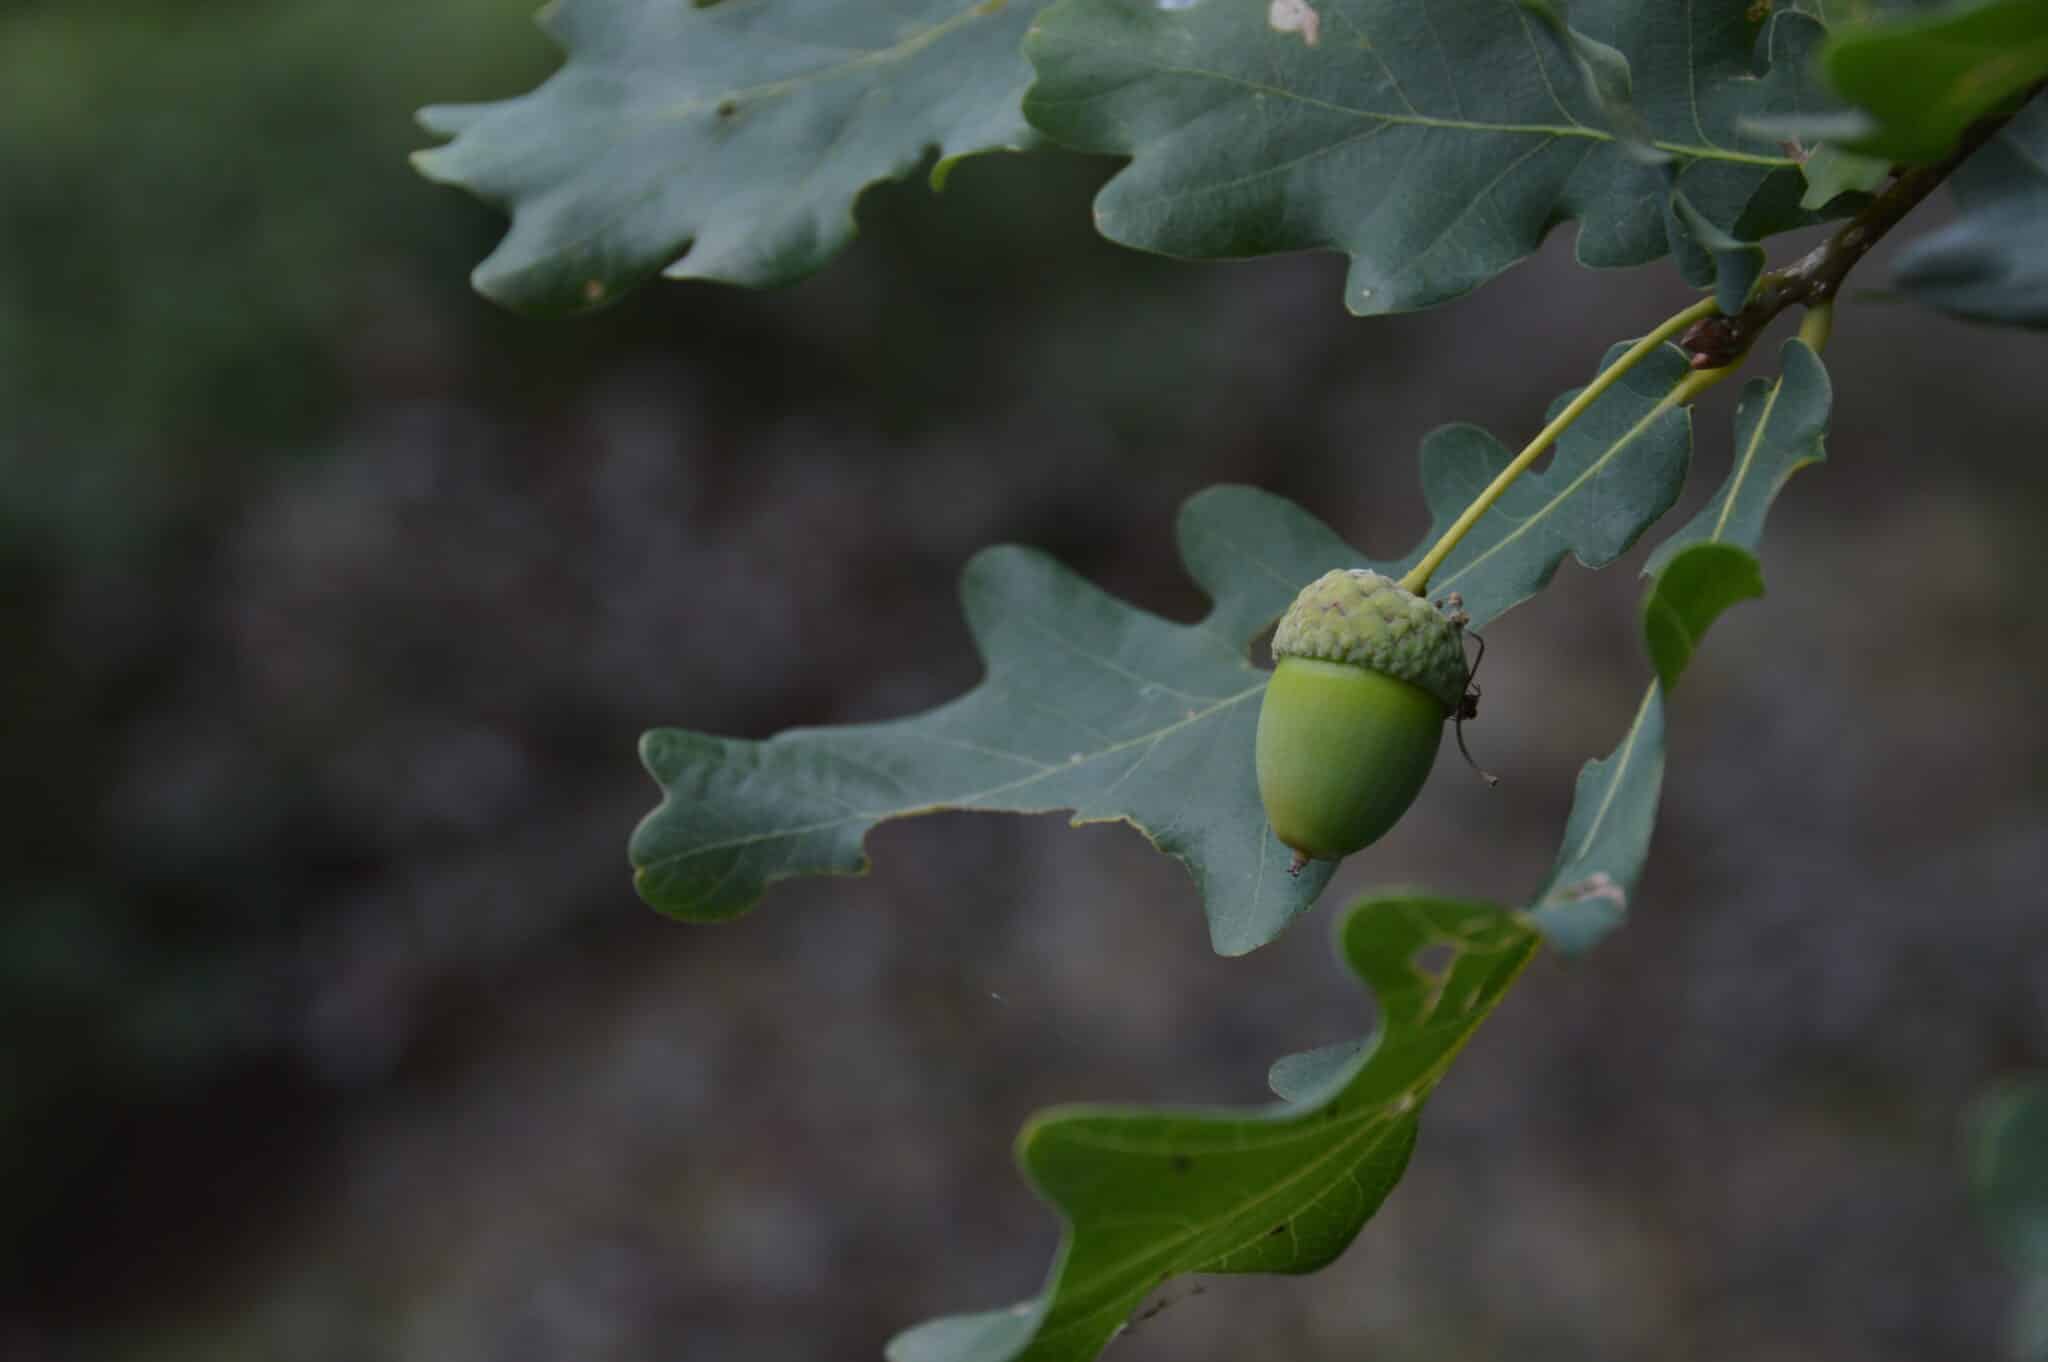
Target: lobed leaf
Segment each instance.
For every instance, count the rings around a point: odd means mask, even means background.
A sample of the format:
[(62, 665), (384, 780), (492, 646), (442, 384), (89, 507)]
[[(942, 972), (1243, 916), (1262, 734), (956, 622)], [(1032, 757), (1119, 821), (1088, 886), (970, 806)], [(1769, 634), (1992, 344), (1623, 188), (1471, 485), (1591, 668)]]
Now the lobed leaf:
[[(1431, 594), (1461, 593), (1477, 627), (1541, 591), (1568, 553), (1596, 570), (1619, 558), (1676, 500), (1684, 484), (1692, 443), (1690, 411), (1670, 399), (1689, 369), (1683, 353), (1666, 345), (1636, 366), (1564, 433), (1545, 471), (1520, 477), (1442, 565), (1432, 581)], [(1433, 542), (1512, 459), (1514, 454), (1483, 429), (1456, 424), (1432, 432), (1423, 446), (1423, 488), (1435, 520), (1425, 542)], [(1577, 394), (1575, 389), (1554, 401), (1545, 417), (1553, 417)], [(1613, 346), (1601, 364), (1605, 370), (1628, 346)]]
[(682, 918), (715, 919), (745, 911), (771, 881), (798, 874), (865, 872), (862, 838), (880, 821), (950, 808), (1016, 812), (1072, 810), (1074, 823), (1126, 820), (1191, 869), (1202, 892), (1216, 949), (1232, 955), (1263, 945), (1312, 902), (1331, 872), (1326, 864), (1289, 877), (1290, 855), (1269, 830), (1252, 777), (1252, 742), (1265, 675), (1248, 656), (1251, 637), (1280, 615), (1303, 582), (1360, 558), (1332, 532), (1288, 502), (1249, 488), (1224, 487), (1197, 495), (1183, 509), (1178, 532), (1186, 565), (1216, 602), (1209, 616), (1193, 626), (1169, 622), (1116, 600), (1042, 554), (1016, 547), (987, 550), (970, 563), (961, 587), (968, 620), (988, 667), (986, 680), (962, 698), (919, 717), (886, 723), (790, 731), (758, 744), (666, 729), (645, 735), (641, 754), (664, 794), (631, 841), (637, 886), (649, 903)]
[[(1036, 1299), (1010, 1309), (933, 1321), (897, 1337), (887, 1350), (892, 1362), (1084, 1362), (1097, 1356), (1146, 1295), (1173, 1277), (1189, 1273), (1306, 1273), (1326, 1265), (1343, 1251), (1397, 1183), (1412, 1151), (1423, 1107), (1451, 1061), (1532, 957), (1541, 939), (1514, 916), (1489, 905), (1406, 895), (1364, 899), (1347, 913), (1339, 927), (1339, 954), (1371, 989), (1381, 1009), (1378, 1031), (1362, 1045), (1352, 1045), (1300, 1099), (1249, 1112), (1088, 1107), (1058, 1108), (1032, 1119), (1020, 1137), (1017, 1157), (1035, 1188), (1068, 1222), (1045, 1289)], [(1442, 965), (1419, 958), (1432, 947), (1449, 953)]]
[(1960, 213), (1955, 221), (1910, 243), (1898, 256), (1895, 269), (1896, 283), (1918, 300), (1951, 313), (1976, 320), (2030, 327), (2048, 327), (2048, 100), (2036, 99), (1957, 171), (1951, 182)]
[(934, 147), (944, 166), (968, 154), (1025, 147), (1034, 141), (1018, 107), (1030, 74), (1018, 44), (1044, 0), (905, 0), (885, 5), (810, 0), (556, 0), (542, 24), (567, 52), (564, 66), (533, 92), (497, 103), (429, 108), (420, 115), (426, 129), (454, 140), (413, 158), (428, 178), (462, 187), (510, 212), (511, 230), (472, 276), (478, 290), (511, 308), (567, 314), (607, 304), (655, 273), (756, 285), (782, 283), (816, 270), (854, 235), (853, 202), (871, 182), (906, 175)]
[(1819, 210), (1848, 194), (1868, 194), (1880, 189), (1891, 176), (1891, 165), (1887, 160), (1850, 153), (1830, 144), (1822, 144), (1809, 154), (1802, 168), (1808, 186), (1800, 202), (1804, 208)]
[(1667, 692), (1673, 689), (1708, 628), (1730, 606), (1765, 594), (1759, 563), (1749, 551), (1726, 543), (1699, 543), (1682, 548), (1652, 582), (1642, 609), (1645, 640), (1661, 686)]
[(1675, 192), (1670, 198), (1670, 209), (1678, 230), (1673, 240), (1685, 277), (1715, 284), (1716, 304), (1724, 314), (1740, 312), (1765, 267), (1765, 252), (1759, 244), (1742, 239), (1716, 225), (1682, 192)]
[(1606, 758), (1590, 761), (1581, 769), (1561, 846), (1550, 876), (1528, 916), (1550, 944), (1569, 955), (1588, 950), (1622, 924), (1646, 862), (1660, 800), (1664, 761), (1664, 697), (1662, 687), (1652, 682), (1619, 745)]
[(1760, 543), (1768, 510), (1795, 472), (1825, 460), (1824, 441), (1832, 405), (1832, 384), (1817, 352), (1796, 337), (1780, 347), (1780, 374), (1774, 379), (1753, 378), (1744, 385), (1735, 416), (1736, 454), (1730, 472), (1707, 505), (1653, 553), (1644, 570), (1653, 577), (1660, 575), (1681, 550), (1698, 544), (1727, 544), (1755, 552)]
[[(1621, 921), (1646, 859), (1663, 776), (1664, 693), (1683, 661), (1660, 670), (1619, 748), (1582, 771), (1560, 854), (1535, 904), (1523, 914), (1414, 894), (1369, 898), (1354, 906), (1339, 926), (1340, 951), (1380, 1000), (1382, 1021), (1375, 1035), (1282, 1058), (1268, 1076), (1281, 1105), (1246, 1113), (1097, 1108), (1057, 1109), (1030, 1122), (1019, 1142), (1019, 1160), (1034, 1185), (1068, 1222), (1047, 1283), (1038, 1298), (1007, 1309), (931, 1321), (898, 1337), (888, 1349), (892, 1362), (1086, 1362), (1099, 1354), (1147, 1295), (1175, 1276), (1195, 1272), (1307, 1272), (1329, 1263), (1349, 1244), (1405, 1171), (1425, 1100), (1452, 1059), (1545, 939), (1564, 950), (1585, 949)], [(1770, 500), (1792, 470), (1817, 459), (1828, 406), (1827, 379), (1810, 347), (1788, 341), (1779, 379), (1751, 385), (1738, 412), (1739, 452), (1728, 480), (1711, 505), (1666, 546), (1653, 588), (1695, 641), (1730, 595), (1727, 578), (1747, 562)], [(1448, 946), (1448, 962), (1425, 966), (1423, 952)]]
[[(1669, 204), (1682, 191), (1704, 220), (1745, 241), (1812, 220), (1797, 205), (1802, 183), (1795, 160), (1772, 140), (1744, 130), (1752, 116), (1801, 112), (1816, 101), (1806, 61), (1823, 31), (1808, 15), (1787, 12), (1761, 22), (1747, 0), (1697, 0), (1679, 14), (1617, 0), (1574, 5), (1568, 30), (1552, 11), (1499, 0), (1325, 0), (1159, 6), (1149, 0), (1062, 0), (1044, 13), (1026, 43), (1038, 77), (1024, 101), (1027, 118), (1058, 142), (1132, 159), (1097, 198), (1097, 226), (1114, 241), (1167, 254), (1208, 257), (1327, 247), (1351, 256), (1345, 303), (1361, 315), (1426, 308), (1475, 288), (1525, 256), (1561, 221), (1579, 219), (1578, 258), (1594, 266), (1637, 265), (1681, 243), (1698, 268), (1713, 269)], [(1641, 155), (1645, 136), (1663, 165)]]
[[(970, 626), (987, 665), (987, 679), (962, 698), (920, 716), (883, 723), (792, 731), (755, 743), (666, 728), (645, 735), (641, 755), (664, 795), (633, 836), (630, 852), (640, 893), (653, 906), (687, 920), (718, 920), (746, 911), (772, 882), (795, 875), (864, 872), (864, 836), (880, 822), (949, 808), (1031, 813), (1071, 810), (1074, 823), (1125, 820), (1189, 867), (1201, 892), (1213, 944), (1221, 954), (1244, 953), (1270, 940), (1315, 900), (1333, 867), (1316, 862), (1297, 879), (1285, 873), (1291, 856), (1270, 832), (1254, 781), (1253, 742), (1266, 673), (1248, 656), (1251, 639), (1276, 619), (1302, 585), (1334, 567), (1369, 565), (1396, 576), (1418, 557), (1374, 563), (1293, 504), (1253, 489), (1221, 487), (1192, 498), (1178, 522), (1182, 558), (1215, 605), (1198, 624), (1174, 624), (1115, 600), (1041, 554), (1018, 548), (988, 550), (969, 565), (961, 588)], [(1458, 591), (1477, 626), (1539, 591), (1568, 553), (1597, 568), (1624, 552), (1677, 495), (1690, 449), (1689, 417), (1668, 398), (1687, 369), (1679, 351), (1666, 346), (1607, 391), (1564, 436), (1546, 474), (1526, 476), (1478, 524), (1435, 579), (1439, 592)], [(1422, 447), (1422, 483), (1435, 520), (1430, 543), (1512, 457), (1504, 446), (1473, 426), (1440, 429)]]
[(1612, 754), (1582, 769), (1562, 846), (1546, 886), (1529, 916), (1556, 948), (1569, 953), (1589, 949), (1622, 923), (1647, 859), (1664, 770), (1665, 699), (1713, 619), (1731, 603), (1763, 592), (1754, 557), (1770, 505), (1792, 473), (1823, 458), (1822, 443), (1831, 406), (1831, 386), (1818, 355), (1796, 337), (1781, 347), (1779, 377), (1747, 383), (1736, 412), (1737, 455), (1728, 476), (1709, 504), (1653, 554), (1645, 571), (1651, 580), (1644, 607), (1645, 641), (1659, 676), (1647, 689), (1631, 725)]
[(1894, 14), (1837, 27), (1822, 50), (1822, 66), (1827, 82), (1864, 118), (1863, 130), (1837, 141), (1847, 151), (1909, 163), (1933, 162), (1950, 153), (1971, 123), (2003, 107), (2048, 76), (2048, 7), (2039, 0), (1979, 0), (1930, 12)]
[(1571, 27), (1561, 9), (1549, 0), (1517, 0), (1523, 10), (1561, 47), (1577, 67), (1586, 93), (1603, 117), (1606, 127), (1631, 154), (1649, 163), (1664, 164), (1670, 156), (1656, 148), (1654, 136), (1635, 106), (1632, 69), (1625, 55)]

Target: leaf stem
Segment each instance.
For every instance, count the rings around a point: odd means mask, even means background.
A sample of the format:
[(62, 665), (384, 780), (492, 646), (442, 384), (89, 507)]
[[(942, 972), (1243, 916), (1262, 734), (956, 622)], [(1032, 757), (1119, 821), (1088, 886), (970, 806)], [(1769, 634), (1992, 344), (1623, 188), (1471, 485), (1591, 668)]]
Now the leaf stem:
[(1818, 354), (1823, 351), (1831, 335), (1833, 327), (1834, 307), (1832, 300), (1810, 306), (1804, 314), (1797, 334), (1799, 338)]
[[(1399, 584), (1416, 595), (1425, 594), (1430, 578), (1459, 543), (1514, 482), (1524, 472), (1615, 383), (1667, 341), (1695, 324), (1718, 315), (1718, 305), (1710, 298), (1690, 306), (1659, 324), (1597, 375), (1556, 417), (1550, 421), (1468, 506)], [(1727, 370), (1695, 370), (1659, 403), (1659, 411), (1689, 401)]]

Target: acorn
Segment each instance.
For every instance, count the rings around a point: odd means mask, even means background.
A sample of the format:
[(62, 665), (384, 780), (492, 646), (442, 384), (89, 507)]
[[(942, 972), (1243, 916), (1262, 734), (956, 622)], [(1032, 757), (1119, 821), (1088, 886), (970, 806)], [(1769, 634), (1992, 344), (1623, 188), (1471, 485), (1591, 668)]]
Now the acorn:
[(1257, 781), (1268, 818), (1279, 840), (1295, 852), (1292, 874), (1312, 859), (1340, 859), (1378, 840), (1404, 815), (1426, 781), (1441, 743), (1445, 719), (1471, 714), (1463, 639), (1464, 614), (1453, 600), (1442, 610), (1378, 572), (1353, 568), (1329, 572), (1302, 590), (1279, 623), (1272, 645), (1276, 666), (1262, 702), (1256, 740)]

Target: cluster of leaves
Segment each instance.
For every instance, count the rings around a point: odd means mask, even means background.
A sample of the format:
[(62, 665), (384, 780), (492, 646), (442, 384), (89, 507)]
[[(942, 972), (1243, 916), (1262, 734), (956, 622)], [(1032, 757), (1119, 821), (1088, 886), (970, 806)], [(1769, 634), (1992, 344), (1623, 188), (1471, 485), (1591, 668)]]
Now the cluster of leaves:
[[(1577, 218), (1580, 260), (1595, 266), (1639, 265), (1673, 249), (1691, 281), (1745, 287), (1764, 238), (1848, 208), (1897, 161), (1939, 157), (1968, 123), (2048, 76), (2048, 23), (2032, 0), (1995, 0), (1952, 12), (1856, 23), (1823, 43), (1845, 0), (1784, 6), (1717, 0), (1672, 15), (1615, 0), (1579, 0), (1566, 23), (1550, 0), (1457, 0), (1421, 8), (1391, 0), (1276, 0), (1268, 5), (1161, 0), (927, 0), (886, 7), (789, 0), (674, 5), (662, 0), (558, 0), (544, 22), (569, 55), (563, 68), (531, 94), (493, 104), (429, 108), (422, 121), (453, 141), (415, 157), (423, 172), (505, 206), (513, 229), (475, 274), (479, 289), (513, 307), (552, 314), (601, 307), (656, 272), (762, 286), (815, 271), (854, 234), (853, 201), (874, 180), (907, 174), (936, 149), (935, 184), (961, 156), (1053, 143), (1132, 159), (1101, 193), (1096, 223), (1109, 238), (1143, 249), (1206, 258), (1325, 247), (1352, 257), (1344, 301), (1361, 315), (1427, 307), (1475, 287), (1528, 254), (1554, 225)], [(2014, 135), (2015, 155), (2042, 149), (2039, 130)], [(1784, 134), (1831, 137), (1818, 148), (1785, 142)], [(1839, 97), (1814, 80), (1815, 52)]]
[[(937, 179), (962, 155), (1050, 143), (1126, 158), (1095, 206), (1105, 236), (1145, 250), (1202, 258), (1330, 248), (1350, 258), (1343, 302), (1361, 315), (1429, 307), (1486, 283), (1571, 219), (1584, 264), (1630, 266), (1666, 256), (1732, 313), (1752, 291), (1769, 236), (1859, 210), (1898, 165), (1946, 157), (1980, 117), (2007, 113), (2048, 74), (2048, 16), (2039, 4), (1999, 0), (1933, 13), (1845, 16), (1843, 4), (1701, 0), (1678, 11), (1606, 0), (1561, 7), (1538, 0), (902, 0), (886, 7), (810, 0), (561, 0), (548, 19), (569, 60), (535, 93), (499, 104), (428, 110), (426, 124), (454, 140), (418, 158), (424, 171), (505, 205), (512, 230), (476, 274), (477, 287), (515, 307), (563, 314), (602, 305), (655, 273), (769, 285), (815, 269), (850, 237), (859, 191), (938, 152)], [(1303, 583), (1336, 566), (1403, 573), (1513, 457), (1488, 431), (1453, 425), (1431, 434), (1420, 455), (1432, 536), (1402, 558), (1374, 560), (1295, 505), (1248, 487), (1213, 488), (1189, 501), (1178, 524), (1182, 559), (1213, 607), (1193, 624), (1147, 615), (1027, 548), (994, 548), (969, 565), (961, 592), (987, 677), (960, 699), (913, 718), (743, 742), (669, 728), (647, 734), (642, 754), (663, 795), (631, 842), (639, 891), (659, 909), (696, 921), (739, 915), (782, 877), (863, 871), (865, 834), (881, 821), (943, 809), (1071, 813), (1074, 822), (1126, 820), (1193, 874), (1217, 951), (1254, 950), (1314, 903), (1330, 867), (1292, 878), (1253, 788), (1253, 731), (1265, 677), (1250, 649)], [(896, 1341), (898, 1362), (1092, 1358), (1148, 1292), (1180, 1272), (1312, 1271), (1342, 1249), (1401, 1176), (1428, 1092), (1540, 943), (1582, 951), (1620, 925), (1645, 863), (1663, 776), (1665, 705), (1720, 611), (1763, 590), (1755, 552), (1772, 499), (1794, 471), (1820, 459), (1833, 395), (1815, 346), (1802, 337), (1742, 393), (1727, 483), (1650, 557), (1641, 625), (1654, 676), (1615, 750), (1584, 768), (1552, 873), (1521, 909), (1414, 896), (1365, 900), (1342, 919), (1339, 953), (1380, 999), (1378, 1035), (1276, 1064), (1277, 1106), (1256, 1112), (1053, 1111), (1026, 1128), (1019, 1157), (1070, 1227), (1042, 1295), (1010, 1310), (934, 1322)], [(1624, 554), (1677, 500), (1692, 452), (1687, 355), (1667, 344), (1621, 374), (1563, 433), (1548, 468), (1512, 484), (1438, 569), (1432, 592), (1458, 592), (1479, 626), (1543, 589), (1567, 553), (1596, 568)], [(2015, 118), (1957, 182), (1964, 215), (1906, 259), (1904, 282), (1938, 307), (2027, 325), (2048, 322), (2048, 110)], [(1425, 969), (1417, 953), (1447, 946), (1451, 963)]]
[[(1073, 1227), (1044, 1295), (1017, 1310), (933, 1324), (898, 1341), (898, 1359), (1091, 1358), (1146, 1293), (1177, 1272), (1313, 1271), (1350, 1240), (1401, 1172), (1423, 1102), (1449, 1059), (1540, 942), (1584, 950), (1619, 924), (1646, 860), (1663, 775), (1664, 701), (1709, 625), (1728, 604), (1762, 592), (1754, 548), (1771, 500), (1795, 470), (1818, 460), (1832, 398), (1826, 372), (1809, 345), (1786, 342), (1777, 379), (1753, 381), (1741, 399), (1736, 463), (1716, 498), (1654, 555), (1642, 623), (1657, 675), (1617, 748), (1583, 771), (1556, 865), (1524, 911), (1427, 899), (1368, 900), (1346, 916), (1340, 951), (1377, 993), (1387, 1020), (1380, 1040), (1275, 1066), (1281, 1109), (1226, 1117), (1141, 1111), (1055, 1113), (1032, 1123), (1019, 1146), (1027, 1172)], [(962, 590), (989, 672), (975, 692), (928, 714), (891, 723), (789, 732), (759, 744), (667, 729), (648, 734), (643, 752), (665, 795), (632, 843), (643, 894), (681, 917), (720, 917), (745, 909), (775, 877), (862, 869), (861, 836), (879, 820), (938, 809), (1075, 810), (1075, 821), (1127, 819), (1194, 871), (1219, 951), (1244, 952), (1274, 937), (1327, 883), (1327, 864), (1291, 880), (1251, 783), (1253, 727), (1264, 678), (1247, 649), (1304, 582), (1337, 565), (1403, 571), (1408, 560), (1373, 562), (1293, 504), (1254, 489), (1224, 486), (1192, 498), (1179, 520), (1183, 558), (1216, 603), (1200, 623), (1177, 625), (1117, 601), (1028, 549), (991, 549), (969, 567)], [(1610, 389), (1566, 435), (1546, 475), (1524, 481), (1446, 563), (1438, 582), (1462, 593), (1480, 624), (1538, 591), (1568, 552), (1595, 566), (1615, 559), (1675, 500), (1690, 453), (1690, 414), (1665, 402), (1686, 363), (1669, 347)], [(1435, 432), (1423, 450), (1424, 484), (1440, 527), (1510, 456), (1483, 430), (1458, 425)], [(1455, 1016), (1404, 1024), (1404, 997), (1420, 989), (1462, 1002)], [(1447, 941), (1459, 954), (1448, 972), (1416, 972), (1415, 954)]]

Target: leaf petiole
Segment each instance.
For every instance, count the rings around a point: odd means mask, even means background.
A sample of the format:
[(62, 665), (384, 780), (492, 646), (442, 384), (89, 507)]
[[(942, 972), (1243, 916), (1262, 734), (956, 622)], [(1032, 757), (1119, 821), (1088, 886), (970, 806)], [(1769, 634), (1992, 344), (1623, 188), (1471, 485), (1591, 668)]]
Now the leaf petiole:
[(1799, 339), (1805, 343), (1817, 354), (1823, 351), (1832, 333), (1833, 319), (1833, 302), (1827, 301), (1809, 307), (1802, 318), (1797, 334)]
[[(1524, 472), (1615, 383), (1660, 347), (1698, 321), (1718, 314), (1719, 308), (1711, 297), (1688, 307), (1659, 324), (1599, 374), (1505, 466), (1399, 583), (1417, 596), (1425, 593), (1431, 578), (1453, 550), (1520, 475)], [(1689, 402), (1732, 368), (1693, 371), (1660, 402), (1660, 409)]]

